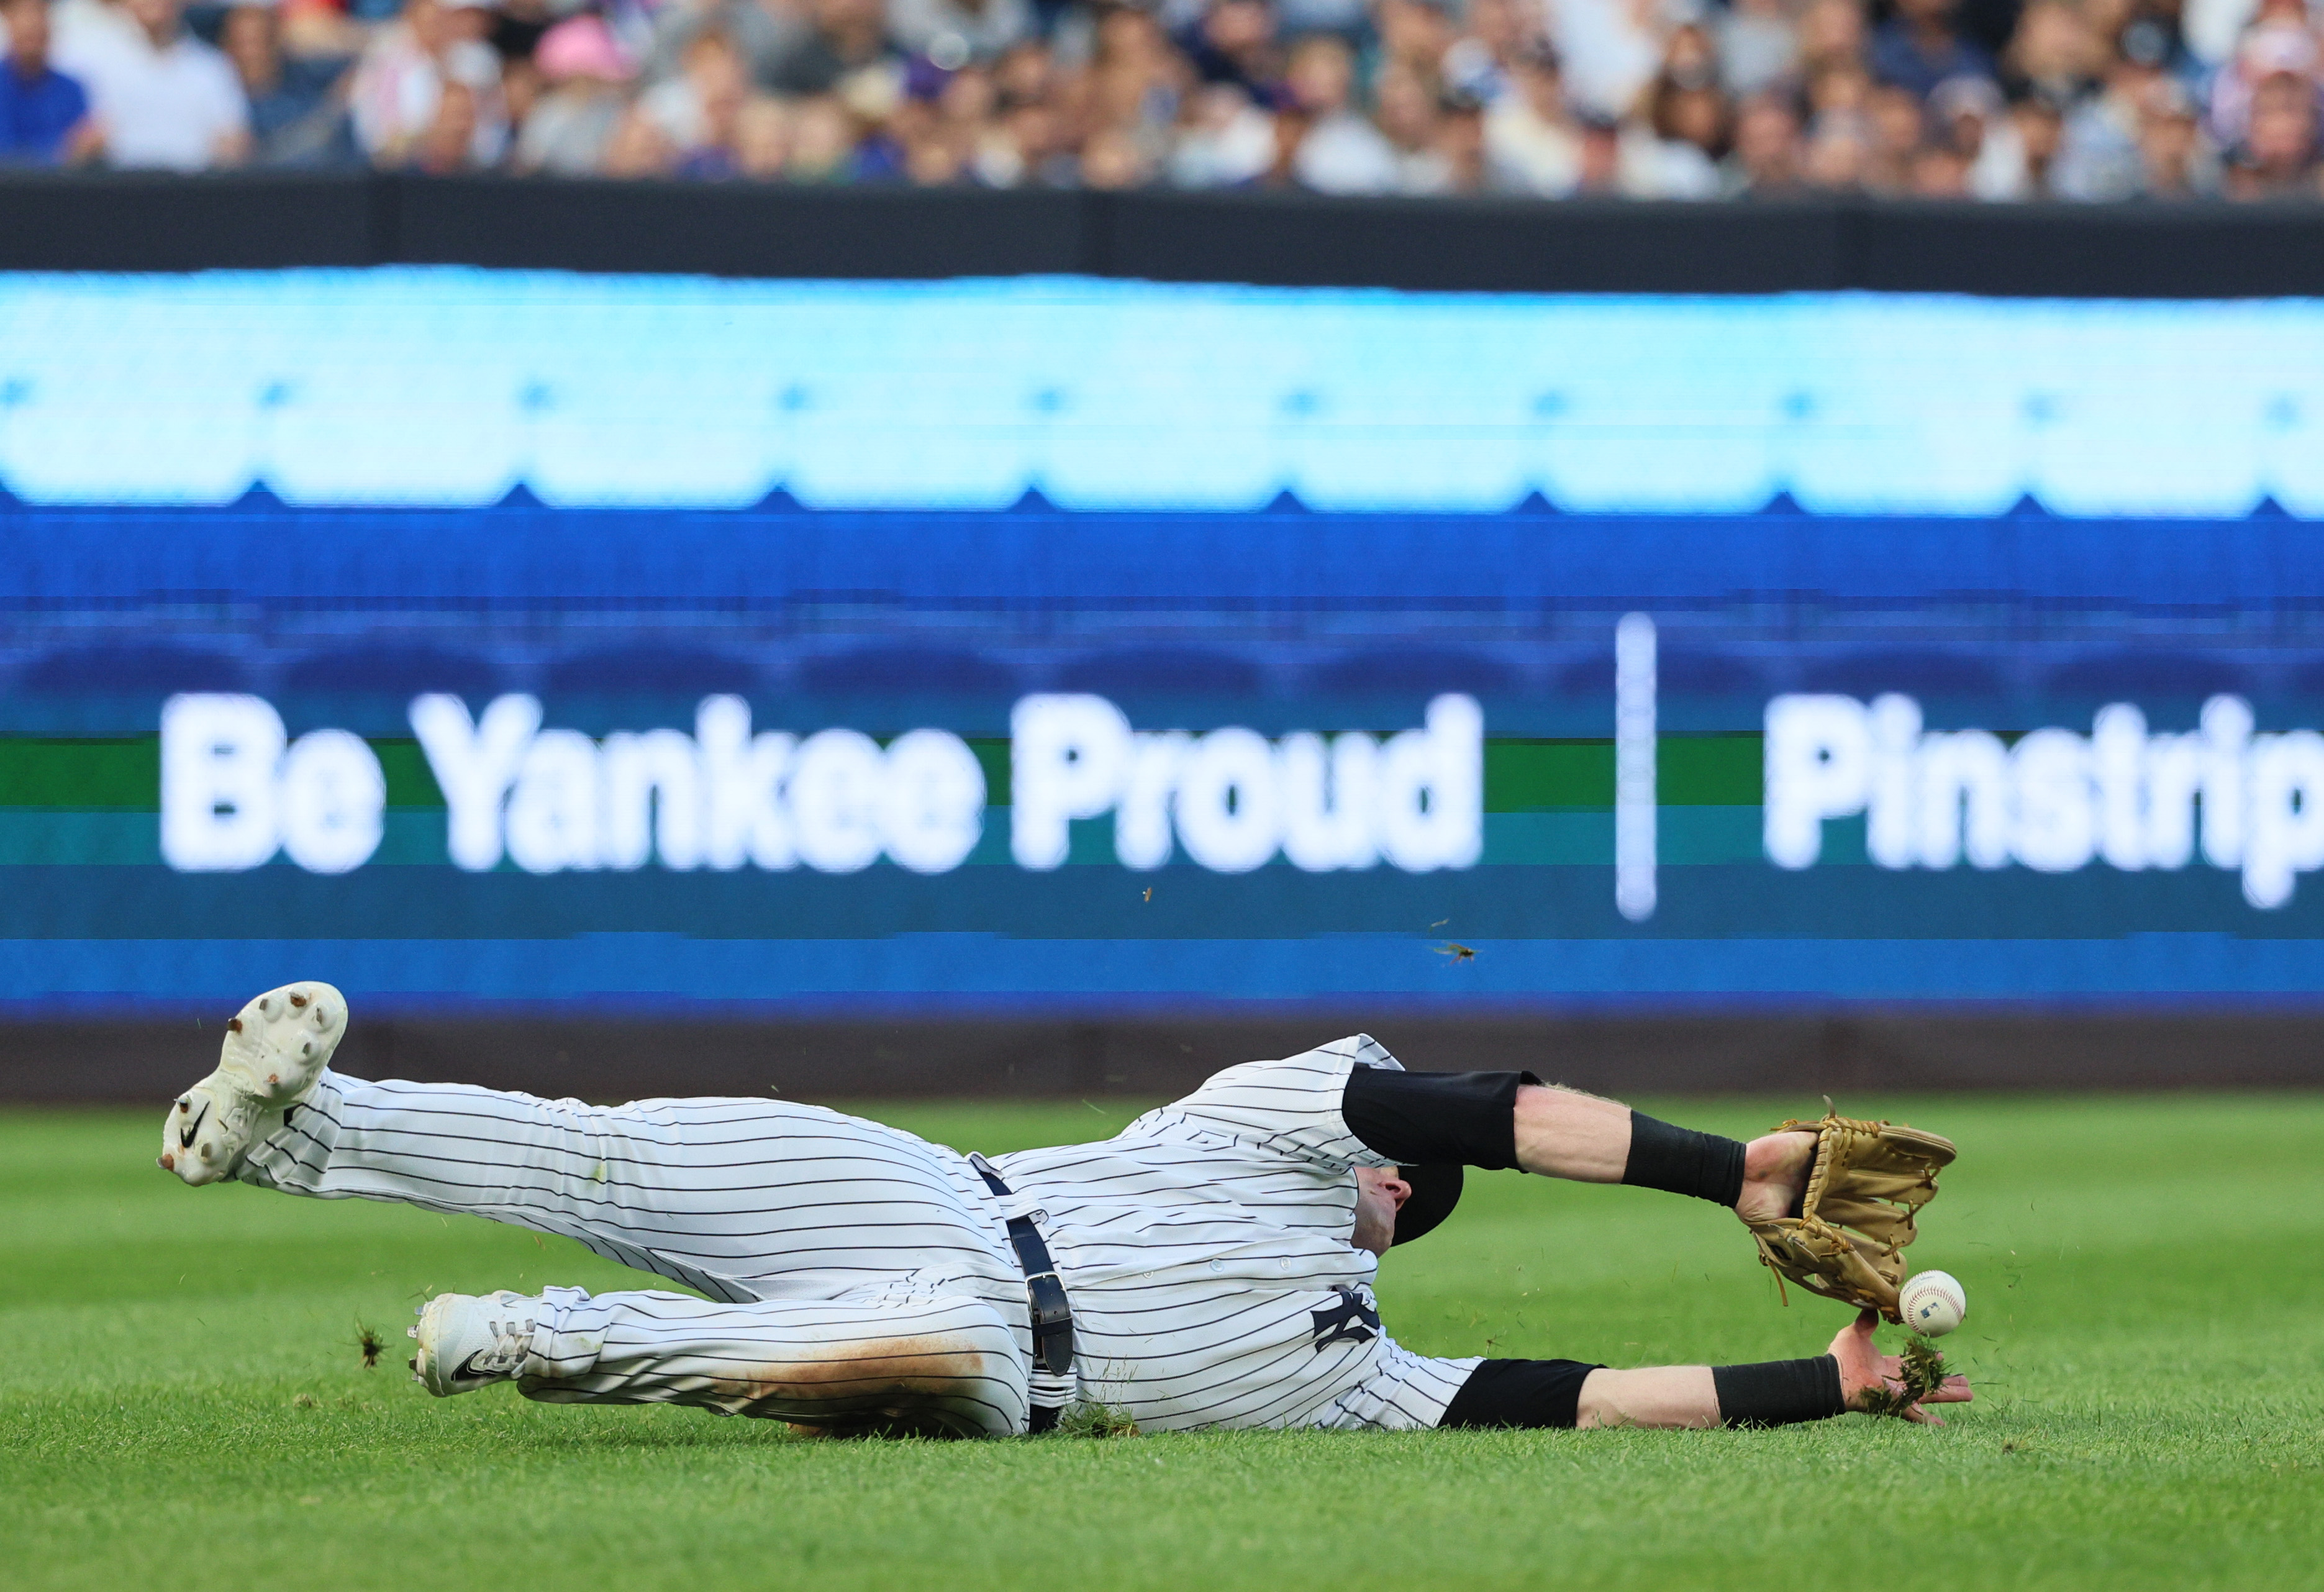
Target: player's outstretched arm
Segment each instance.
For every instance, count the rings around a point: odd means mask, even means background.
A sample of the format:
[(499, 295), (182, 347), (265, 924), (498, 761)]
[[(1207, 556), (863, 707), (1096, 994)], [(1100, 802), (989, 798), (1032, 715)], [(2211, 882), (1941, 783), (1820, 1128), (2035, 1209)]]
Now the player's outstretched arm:
[(1517, 1088), (1515, 1104), (1515, 1142), (1517, 1163), (1529, 1172), (1582, 1181), (1637, 1184), (1693, 1195), (1750, 1217), (1763, 1207), (1777, 1217), (1788, 1209), (1803, 1188), (1814, 1152), (1815, 1134), (1803, 1132), (1771, 1134), (1746, 1143), (1673, 1126), (1616, 1102), (1563, 1088), (1527, 1084)]
[[(1762, 1426), (1792, 1423), (1867, 1409), (1904, 1394), (1900, 1358), (1880, 1354), (1872, 1337), (1878, 1317), (1868, 1310), (1836, 1336), (1827, 1355), (1815, 1359), (1719, 1367), (1681, 1366), (1592, 1370), (1582, 1385), (1576, 1418), (1577, 1427), (1702, 1428), (1720, 1425)], [(1925, 1404), (1969, 1402), (1973, 1393), (1965, 1376), (1949, 1376), (1938, 1389), (1897, 1412), (1909, 1420), (1935, 1426), (1943, 1422)]]

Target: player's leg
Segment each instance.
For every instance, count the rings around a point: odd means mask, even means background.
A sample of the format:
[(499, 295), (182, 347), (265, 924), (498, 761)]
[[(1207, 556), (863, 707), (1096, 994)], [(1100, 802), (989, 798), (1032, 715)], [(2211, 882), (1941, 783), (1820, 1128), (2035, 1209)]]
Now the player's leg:
[(322, 1069), (345, 1022), (345, 1002), (326, 985), (297, 985), (260, 997), (245, 1009), (219, 1069), (180, 1098), (165, 1126), (164, 1162), (192, 1183), (228, 1176), (293, 1194), (394, 1200), (492, 1218), (575, 1238), (605, 1257), (671, 1278), (722, 1299), (748, 1300), (787, 1290), (823, 1295), (931, 1265), (954, 1275), (982, 1263), (1004, 1279), (1016, 1273), (935, 1148), (900, 1131), (807, 1106), (760, 1099), (646, 1100), (612, 1108), (460, 1086), (357, 1080)]
[(577, 1289), (552, 1288), (539, 1295), (438, 1296), (422, 1311), (413, 1370), (439, 1397), (513, 1379), (525, 1397), (553, 1402), (616, 1403), (674, 1402), (838, 1432), (879, 1431), (991, 1436), (1023, 1431), (1028, 1416), (1028, 1365), (1018, 1337), (993, 1306), (977, 1298), (897, 1289), (827, 1302), (716, 1303), (667, 1292), (623, 1292), (592, 1297)]

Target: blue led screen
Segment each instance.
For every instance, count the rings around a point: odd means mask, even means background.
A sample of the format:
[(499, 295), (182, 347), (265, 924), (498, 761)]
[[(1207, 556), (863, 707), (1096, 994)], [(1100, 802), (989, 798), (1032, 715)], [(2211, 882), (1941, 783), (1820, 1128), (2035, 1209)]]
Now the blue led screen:
[(1851, 297), (1708, 301), (1468, 298), (1095, 284), (745, 284), (431, 272), (0, 282), (0, 1007), (21, 1014), (207, 1006), (299, 971), (400, 1010), (581, 1005), (814, 1014), (1379, 1005), (1452, 1011), (1684, 1004), (2314, 1003), (2324, 987), (2324, 567), (2309, 513), (2324, 509), (2324, 306), (2022, 304)]

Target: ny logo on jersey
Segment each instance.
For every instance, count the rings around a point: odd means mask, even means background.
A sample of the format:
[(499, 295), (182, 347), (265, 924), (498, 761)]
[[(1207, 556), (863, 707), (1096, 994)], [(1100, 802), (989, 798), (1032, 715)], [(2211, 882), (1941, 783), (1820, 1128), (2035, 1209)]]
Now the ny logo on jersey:
[(1353, 1287), (1341, 1286), (1333, 1290), (1340, 1297), (1339, 1304), (1314, 1310), (1314, 1347), (1318, 1350), (1332, 1344), (1345, 1341), (1360, 1343), (1377, 1338), (1380, 1323), (1379, 1315)]

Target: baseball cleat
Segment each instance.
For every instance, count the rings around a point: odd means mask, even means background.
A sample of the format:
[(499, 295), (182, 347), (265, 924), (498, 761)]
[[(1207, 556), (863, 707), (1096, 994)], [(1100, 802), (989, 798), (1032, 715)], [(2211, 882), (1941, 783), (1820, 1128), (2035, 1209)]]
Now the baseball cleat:
[(517, 1375), (529, 1352), (542, 1303), (541, 1300), (503, 1290), (488, 1296), (439, 1293), (420, 1309), (418, 1324), (406, 1331), (418, 1343), (418, 1353), (410, 1363), (415, 1379), (438, 1398), (470, 1392)]
[(218, 1068), (176, 1099), (166, 1118), (159, 1165), (194, 1186), (229, 1177), (270, 1115), (305, 1100), (344, 1034), (348, 1009), (339, 991), (325, 982), (302, 982), (271, 991), (254, 999), (228, 1023)]

